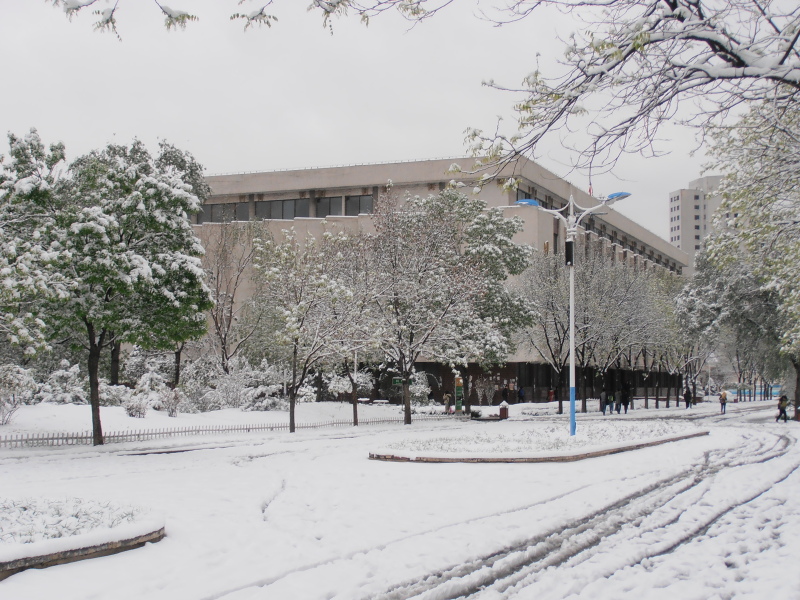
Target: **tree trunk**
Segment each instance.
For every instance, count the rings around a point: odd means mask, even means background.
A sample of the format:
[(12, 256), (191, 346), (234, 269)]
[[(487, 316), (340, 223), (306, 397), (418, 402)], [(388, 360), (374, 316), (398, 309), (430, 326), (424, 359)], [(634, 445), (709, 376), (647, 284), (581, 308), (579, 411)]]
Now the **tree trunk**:
[(88, 370), (90, 389), (90, 402), (92, 419), (93, 441), (93, 445), (104, 445), (100, 414), (99, 381), (99, 367), (104, 338), (106, 331), (101, 332), (98, 340), (93, 324), (86, 322), (89, 343)]
[[(111, 344), (110, 380), (108, 381), (112, 385), (119, 385), (120, 360), (121, 348), (121, 344), (122, 343), (115, 339)], [(111, 333), (108, 335), (113, 338), (115, 334)]]
[(581, 410), (582, 413), (587, 413), (587, 401), (586, 394), (587, 390), (586, 377), (586, 369), (582, 367), (580, 369), (582, 389)]
[(459, 366), (458, 370), (462, 379), (463, 409), (464, 414), (469, 415), (471, 411), (470, 396), (470, 381), (467, 372), (467, 367)]
[(358, 426), (358, 395), (356, 387), (353, 381), (353, 388), (351, 392), (351, 397), (353, 412), (353, 426)]
[(172, 389), (176, 389), (179, 384), (180, 379), (182, 350), (184, 349), (185, 344), (181, 343), (177, 348), (174, 353), (174, 372), (172, 385)]
[[(411, 408), (410, 385), (410, 381), (411, 373), (404, 373), (402, 386), (403, 392), (404, 414), (404, 424), (409, 425), (411, 424)], [(453, 401), (455, 404), (455, 394)]]
[[(346, 360), (344, 366), (347, 373), (348, 378), (351, 383), (351, 400), (353, 412), (353, 426), (358, 426), (358, 392), (355, 379), (350, 371), (347, 366), (347, 362)], [(355, 365), (354, 370), (357, 369), (357, 365)]]
[(659, 402), (660, 397), (661, 377), (661, 366), (659, 365), (656, 376), (655, 393), (655, 397), (656, 409), (660, 409)]
[(289, 429), (290, 433), (295, 433), (295, 416), (296, 398), (298, 385), (297, 380), (297, 345), (295, 344), (293, 349), (292, 360), (292, 382), (289, 391)]
[(795, 381), (794, 404), (795, 412), (794, 416), (794, 420), (800, 421), (800, 360), (793, 357), (790, 359), (795, 371)]

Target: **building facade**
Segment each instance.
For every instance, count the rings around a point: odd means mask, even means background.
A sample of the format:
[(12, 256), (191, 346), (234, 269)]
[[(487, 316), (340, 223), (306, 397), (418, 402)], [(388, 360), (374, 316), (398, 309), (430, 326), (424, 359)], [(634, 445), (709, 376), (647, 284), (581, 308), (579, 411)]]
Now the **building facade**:
[(686, 188), (671, 192), (669, 204), (670, 242), (689, 256), (689, 270), (693, 270), (694, 256), (701, 249), (702, 241), (711, 231), (713, 217), (723, 198), (717, 193), (722, 176), (706, 176), (690, 182)]
[[(241, 226), (243, 222), (264, 221), (275, 237), (291, 226), (299, 237), (316, 236), (329, 229), (369, 229), (374, 203), (385, 193), (399, 197), (435, 194), (458, 181), (466, 193), (475, 193), (491, 207), (500, 207), (506, 217), (520, 217), (524, 227), (513, 241), (526, 244), (545, 252), (563, 252), (566, 233), (559, 219), (534, 207), (515, 204), (520, 199), (536, 199), (544, 208), (557, 209), (566, 205), (571, 195), (580, 206), (588, 208), (599, 203), (596, 199), (533, 162), (524, 159), (503, 171), (494, 179), (477, 189), (478, 176), (452, 170), (454, 162), (467, 169), (471, 159), (461, 158), (256, 173), (209, 176), (207, 180), (213, 191), (196, 220), (198, 235), (209, 250), (223, 228)], [(602, 252), (609, 260), (623, 262), (640, 269), (662, 269), (679, 276), (689, 264), (687, 253), (610, 208), (586, 221), (578, 236), (578, 247)], [(518, 399), (519, 388), (523, 387), (525, 400), (546, 400), (554, 385), (551, 370), (529, 351), (519, 350), (506, 364), (492, 371), (499, 390), (506, 386), (512, 390), (511, 399)], [(430, 364), (424, 368), (440, 377), (443, 389), (456, 389), (450, 370)], [(477, 377), (481, 370), (475, 365), (464, 375)], [(515, 186), (502, 185), (514, 177)]]

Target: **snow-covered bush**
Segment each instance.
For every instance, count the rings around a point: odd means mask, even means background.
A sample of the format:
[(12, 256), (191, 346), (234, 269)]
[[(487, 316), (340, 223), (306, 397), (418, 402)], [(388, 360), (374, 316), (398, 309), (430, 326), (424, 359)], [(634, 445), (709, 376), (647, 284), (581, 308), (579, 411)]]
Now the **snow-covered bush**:
[(311, 382), (309, 377), (304, 384), (299, 387), (296, 396), (296, 403), (315, 402), (317, 398), (317, 388)]
[(413, 372), (409, 388), (412, 403), (419, 405), (426, 405), (430, 403), (429, 394), (431, 390), (430, 386), (429, 386), (427, 373), (423, 371)]
[(7, 425), (21, 405), (30, 403), (37, 386), (29, 371), (16, 365), (1, 365), (0, 370), (0, 425)]
[(142, 375), (129, 399), (125, 402), (124, 407), (128, 416), (139, 418), (144, 418), (149, 408), (153, 408), (159, 410), (162, 408), (164, 400), (169, 390), (162, 375), (155, 370), (149, 370)]
[(186, 401), (179, 411), (187, 413), (205, 412), (222, 408), (218, 403), (215, 395), (207, 396), (208, 391), (214, 386), (214, 381), (222, 373), (218, 362), (212, 354), (206, 354), (186, 364), (182, 370), (180, 388), (186, 396)]
[(141, 396), (131, 395), (125, 402), (123, 406), (128, 416), (136, 418), (145, 418), (147, 412), (149, 407), (147, 397)]
[(136, 346), (135, 346), (126, 357), (123, 364), (122, 374), (123, 380), (132, 384), (139, 381), (144, 374), (149, 371), (156, 371), (163, 377), (165, 381), (171, 381), (173, 376), (174, 364), (174, 357), (169, 353), (148, 351)]
[(169, 417), (177, 417), (181, 405), (186, 404), (186, 397), (180, 389), (173, 389), (175, 390), (166, 389), (162, 396), (161, 404), (164, 410), (166, 410)]
[(258, 367), (249, 371), (250, 378), (245, 389), (246, 401), (242, 406), (242, 410), (250, 411), (289, 410), (289, 402), (283, 395), (282, 375), (279, 369), (263, 359)]
[(87, 391), (88, 387), (85, 380), (81, 375), (79, 365), (70, 366), (69, 360), (61, 360), (60, 369), (52, 373), (41, 387), (35, 397), (35, 401), (63, 404), (71, 403), (76, 404), (88, 404)]
[[(282, 376), (278, 369), (264, 360), (255, 368), (244, 357), (237, 357), (229, 362), (229, 373), (225, 373), (218, 369), (208, 359), (200, 359), (185, 369), (182, 387), (186, 395), (186, 401), (181, 405), (191, 410), (179, 409), (183, 412), (203, 412), (231, 407), (246, 410), (284, 410), (287, 406), (280, 397), (283, 391)], [(316, 394), (312, 387), (311, 393)]]
[(110, 503), (74, 498), (59, 500), (38, 498), (16, 499), (0, 499), (0, 543), (32, 543), (55, 538), (62, 538), (86, 533), (99, 528), (111, 528), (126, 523), (135, 521), (142, 511), (136, 508), (120, 506)]
[(262, 386), (254, 390), (252, 396), (242, 407), (242, 411), (289, 411), (289, 403), (287, 399), (279, 394), (282, 392), (282, 386), (277, 385), (275, 386)]
[(99, 389), (100, 395), (100, 406), (121, 406), (125, 404), (130, 397), (133, 391), (131, 388), (121, 385), (110, 385), (105, 380), (101, 380)]

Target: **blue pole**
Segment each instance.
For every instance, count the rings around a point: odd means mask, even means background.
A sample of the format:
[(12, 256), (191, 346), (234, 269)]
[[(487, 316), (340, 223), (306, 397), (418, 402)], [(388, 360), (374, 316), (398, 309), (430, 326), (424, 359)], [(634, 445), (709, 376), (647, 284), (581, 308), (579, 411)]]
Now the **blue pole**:
[(570, 435), (573, 436), (576, 434), (576, 389), (573, 385), (570, 388)]

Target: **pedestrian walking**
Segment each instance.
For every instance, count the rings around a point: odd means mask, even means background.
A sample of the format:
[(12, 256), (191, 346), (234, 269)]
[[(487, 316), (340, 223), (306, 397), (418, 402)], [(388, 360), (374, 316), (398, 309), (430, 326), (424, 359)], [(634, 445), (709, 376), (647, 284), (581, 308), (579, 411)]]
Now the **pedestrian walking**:
[(443, 400), (445, 408), (445, 414), (449, 414), (449, 408), (451, 400), (451, 396), (449, 391), (445, 391), (443, 395)]
[(721, 414), (725, 414), (726, 412), (727, 397), (727, 393), (724, 389), (720, 395), (719, 399), (720, 403)]
[(502, 401), (508, 403), (509, 391), (508, 385), (504, 385), (501, 392)]
[(686, 409), (689, 409), (691, 407), (692, 399), (692, 395), (690, 390), (687, 386), (686, 388), (683, 397), (684, 397), (685, 405)]
[(628, 388), (624, 388), (621, 392), (621, 401), (624, 408), (625, 415), (627, 414), (630, 403), (630, 396)]
[(621, 398), (622, 393), (620, 390), (616, 390), (614, 396), (614, 402), (615, 402), (614, 406), (616, 410), (617, 414), (620, 414), (622, 405)]
[(787, 395), (782, 395), (779, 400), (778, 404), (779, 412), (776, 418), (777, 423), (781, 417), (783, 417), (785, 424), (788, 420), (787, 409), (789, 403)]
[(603, 414), (605, 417), (606, 412), (608, 397), (608, 395), (604, 387), (601, 391), (600, 396), (600, 407)]
[(523, 403), (525, 402), (525, 398), (524, 389), (520, 386), (518, 390), (518, 401), (519, 403)]

